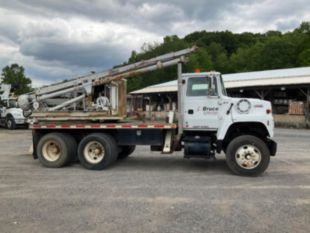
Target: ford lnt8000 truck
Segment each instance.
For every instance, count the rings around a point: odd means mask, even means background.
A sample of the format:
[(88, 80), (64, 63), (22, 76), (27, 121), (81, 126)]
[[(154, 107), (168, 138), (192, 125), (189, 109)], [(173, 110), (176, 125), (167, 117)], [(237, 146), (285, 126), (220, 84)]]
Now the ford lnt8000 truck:
[[(19, 97), (19, 104), (25, 114), (31, 121), (33, 136), (34, 158), (38, 158), (44, 166), (53, 168), (62, 167), (77, 159), (84, 168), (95, 170), (102, 170), (113, 164), (116, 160), (128, 157), (134, 150), (136, 145), (149, 145), (151, 150), (166, 153), (183, 150), (185, 158), (199, 157), (206, 158), (213, 158), (216, 153), (225, 152), (227, 164), (234, 174), (253, 176), (263, 173), (269, 165), (270, 157), (276, 154), (277, 144), (272, 140), (274, 132), (274, 122), (270, 102), (257, 99), (237, 98), (228, 97), (220, 73), (216, 72), (188, 73), (182, 73), (182, 65), (187, 61), (186, 56), (195, 51), (194, 47), (113, 69), (100, 73), (95, 73), (67, 81), (40, 88), (31, 93)], [(152, 121), (126, 117), (126, 79), (150, 71), (166, 67), (177, 65), (178, 81), (178, 111), (168, 113), (169, 117), (164, 121)]]

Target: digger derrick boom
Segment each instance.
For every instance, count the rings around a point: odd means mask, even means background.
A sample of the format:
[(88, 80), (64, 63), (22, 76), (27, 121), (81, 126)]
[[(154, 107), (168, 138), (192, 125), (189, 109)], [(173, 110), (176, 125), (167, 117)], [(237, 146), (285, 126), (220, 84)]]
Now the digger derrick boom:
[(126, 79), (144, 73), (186, 62), (185, 56), (195, 51), (196, 47), (186, 49), (166, 54), (153, 58), (124, 66), (111, 69), (100, 73), (96, 73), (80, 77), (64, 82), (42, 87), (37, 89), (33, 92), (19, 97), (19, 106), (23, 109), (25, 114), (31, 116), (34, 121), (39, 120), (43, 121), (56, 120), (60, 121), (69, 120), (119, 120), (126, 117)]

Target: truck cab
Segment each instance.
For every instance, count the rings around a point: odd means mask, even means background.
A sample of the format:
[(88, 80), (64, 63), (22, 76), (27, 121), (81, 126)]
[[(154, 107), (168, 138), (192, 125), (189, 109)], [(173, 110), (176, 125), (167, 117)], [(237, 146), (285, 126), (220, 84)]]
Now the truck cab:
[(6, 99), (2, 99), (0, 102), (0, 124), (5, 127), (9, 129), (14, 129), (21, 126), (25, 127), (28, 125), (26, 119), (23, 114), (23, 110), (19, 107), (16, 99), (14, 98), (10, 98)]
[(228, 97), (221, 74), (217, 72), (205, 72), (203, 73), (192, 73), (182, 74), (181, 79), (182, 86), (181, 91), (181, 104), (180, 108), (182, 112), (181, 126), (183, 131), (184, 150), (185, 156), (189, 158), (201, 155), (211, 157), (216, 153), (223, 151), (226, 153), (228, 164), (237, 173), (254, 173), (260, 170), (264, 170), (269, 162), (269, 155), (275, 155), (276, 151), (276, 143), (272, 140), (274, 128), (274, 121), (272, 115), (271, 103), (260, 99), (238, 98)]
[(217, 72), (211, 72), (207, 73), (191, 73), (182, 75), (184, 85), (182, 95), (184, 106), (184, 117), (183, 126), (184, 130), (194, 130), (216, 131), (218, 138), (223, 139), (227, 127), (234, 123), (249, 122), (255, 122), (263, 125), (268, 133), (269, 137), (273, 137), (273, 131), (274, 123), (272, 115), (271, 103), (270, 102), (258, 99), (242, 98), (236, 98), (228, 97), (221, 74)]

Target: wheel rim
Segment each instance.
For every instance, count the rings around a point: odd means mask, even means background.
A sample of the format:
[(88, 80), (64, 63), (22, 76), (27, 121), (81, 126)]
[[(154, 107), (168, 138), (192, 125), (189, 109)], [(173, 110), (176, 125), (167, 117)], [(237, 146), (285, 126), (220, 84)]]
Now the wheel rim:
[(235, 157), (237, 164), (244, 169), (250, 170), (255, 168), (260, 164), (262, 156), (260, 151), (256, 146), (252, 145), (241, 145), (236, 152)]
[(57, 141), (53, 140), (48, 140), (43, 146), (42, 150), (42, 154), (44, 158), (48, 161), (53, 162), (59, 159), (61, 155), (61, 147), (59, 143)]
[(84, 156), (87, 161), (88, 162), (93, 164), (97, 164), (101, 162), (104, 158), (105, 154), (104, 146), (103, 148), (102, 144), (96, 141), (92, 141), (88, 143), (87, 143), (85, 147), (84, 148)]
[(8, 129), (9, 127), (10, 129), (12, 125), (12, 121), (9, 119), (7, 122)]

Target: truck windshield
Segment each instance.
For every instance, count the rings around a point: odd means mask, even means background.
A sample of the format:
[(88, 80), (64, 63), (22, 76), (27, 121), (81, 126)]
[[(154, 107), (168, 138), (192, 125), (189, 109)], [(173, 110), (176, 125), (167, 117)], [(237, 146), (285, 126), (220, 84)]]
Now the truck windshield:
[(17, 101), (12, 99), (10, 101), (9, 99), (8, 106), (10, 108), (17, 108), (18, 106), (17, 105)]

